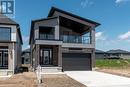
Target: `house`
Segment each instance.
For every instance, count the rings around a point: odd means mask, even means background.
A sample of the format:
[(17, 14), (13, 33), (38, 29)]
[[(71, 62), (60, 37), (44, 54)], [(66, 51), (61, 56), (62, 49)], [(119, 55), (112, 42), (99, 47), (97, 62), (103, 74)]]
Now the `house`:
[(10, 75), (14, 74), (21, 65), (21, 46), (23, 42), (22, 43), (21, 31), (20, 33), (20, 28), (19, 24), (14, 21), (11, 19), (1, 14), (0, 15), (0, 76), (3, 75), (1, 76), (6, 75)]
[(107, 53), (104, 51), (96, 49), (95, 52), (95, 58), (98, 59), (103, 59), (107, 58)]
[(124, 50), (118, 49), (116, 50), (111, 50), (107, 51), (108, 58), (121, 59), (130, 59), (130, 52)]
[(22, 64), (25, 65), (30, 65), (30, 61), (31, 63), (30, 58), (30, 48), (28, 49), (26, 49), (22, 51)]
[(47, 18), (40, 19), (34, 20), (31, 23), (30, 40), (29, 42), (31, 50), (31, 63), (34, 70), (36, 69), (39, 64), (43, 69), (48, 68), (54, 68), (61, 71), (72, 70), (91, 70), (94, 68), (95, 64), (95, 28), (100, 25), (100, 24), (91, 20), (83, 18), (73, 14), (54, 7), (52, 7), (49, 13)]

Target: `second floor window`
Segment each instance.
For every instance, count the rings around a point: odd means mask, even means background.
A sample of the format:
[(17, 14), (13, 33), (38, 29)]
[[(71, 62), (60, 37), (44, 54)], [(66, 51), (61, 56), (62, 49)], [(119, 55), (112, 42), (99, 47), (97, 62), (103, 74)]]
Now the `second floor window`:
[(7, 27), (0, 27), (0, 41), (10, 41), (11, 39), (11, 29)]

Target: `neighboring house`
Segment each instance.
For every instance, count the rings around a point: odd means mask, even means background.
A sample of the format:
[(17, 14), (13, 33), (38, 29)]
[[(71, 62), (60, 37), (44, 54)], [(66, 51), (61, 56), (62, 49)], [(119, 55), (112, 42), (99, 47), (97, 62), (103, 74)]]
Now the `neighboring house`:
[(22, 39), (20, 29), (19, 23), (18, 25), (16, 22), (9, 18), (1, 14), (0, 15), (0, 75), (10, 75), (14, 74), (14, 73), (21, 65), (21, 51)]
[(95, 63), (95, 28), (100, 25), (99, 23), (80, 17), (65, 11), (59, 9), (54, 7), (53, 6), (49, 13), (47, 18), (43, 19), (33, 20), (31, 24), (30, 40), (29, 42), (31, 50), (31, 59), (32, 63), (31, 63), (33, 68), (36, 69), (38, 65), (42, 66), (44, 68), (52, 67), (58, 70), (64, 70), (62, 71), (71, 70), (92, 70), (93, 67), (94, 69)]
[(111, 50), (107, 51), (108, 58), (112, 58), (121, 59), (130, 59), (130, 52), (124, 50), (118, 49), (116, 50)]
[(25, 65), (30, 65), (31, 61), (30, 60), (30, 48), (28, 49), (26, 49), (22, 51), (22, 64)]
[(98, 59), (103, 59), (107, 58), (107, 53), (101, 50), (96, 49), (95, 52), (95, 58)]

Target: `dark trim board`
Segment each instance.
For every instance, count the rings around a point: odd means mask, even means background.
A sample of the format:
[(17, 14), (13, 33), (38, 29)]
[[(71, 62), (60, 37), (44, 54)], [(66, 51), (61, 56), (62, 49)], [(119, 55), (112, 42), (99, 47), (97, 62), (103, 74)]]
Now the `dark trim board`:
[(62, 60), (63, 71), (75, 71), (82, 70), (80, 71), (92, 70), (91, 61), (91, 54), (89, 53), (63, 53), (62, 56), (63, 59)]

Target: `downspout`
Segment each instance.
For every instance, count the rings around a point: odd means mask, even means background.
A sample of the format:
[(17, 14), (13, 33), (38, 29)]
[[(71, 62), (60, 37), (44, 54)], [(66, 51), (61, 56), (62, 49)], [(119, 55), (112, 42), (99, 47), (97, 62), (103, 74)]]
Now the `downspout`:
[(13, 56), (13, 75), (15, 72), (15, 58), (14, 60), (15, 56), (14, 48), (15, 50), (14, 43), (13, 41), (13, 48), (12, 52)]

